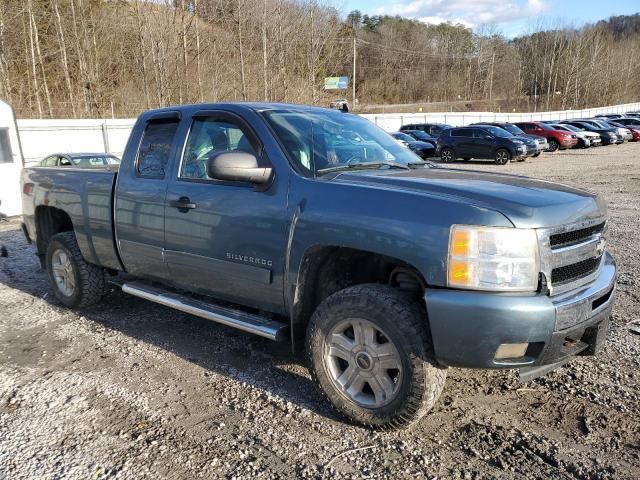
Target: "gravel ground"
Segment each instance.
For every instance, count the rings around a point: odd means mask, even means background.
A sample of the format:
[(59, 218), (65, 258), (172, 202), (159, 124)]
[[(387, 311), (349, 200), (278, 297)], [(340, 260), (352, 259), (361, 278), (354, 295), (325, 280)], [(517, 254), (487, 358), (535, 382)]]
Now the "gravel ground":
[(603, 193), (610, 204), (609, 246), (619, 261), (619, 279), (610, 337), (604, 352), (595, 357), (583, 357), (541, 379), (519, 385), (516, 373), (450, 370), (445, 391), (434, 411), (410, 431), (376, 433), (344, 423), (314, 390), (303, 360), (290, 354), (289, 348), (115, 292), (100, 306), (74, 313), (53, 302), (31, 247), (26, 244), (16, 222), (0, 226), (0, 243), (8, 245), (10, 257), (0, 260), (0, 478), (289, 478), (519, 478), (640, 479), (640, 336), (630, 331), (631, 322), (640, 320), (640, 238), (640, 145), (626, 145), (552, 154), (503, 167), (481, 162), (455, 166), (528, 175), (584, 187)]

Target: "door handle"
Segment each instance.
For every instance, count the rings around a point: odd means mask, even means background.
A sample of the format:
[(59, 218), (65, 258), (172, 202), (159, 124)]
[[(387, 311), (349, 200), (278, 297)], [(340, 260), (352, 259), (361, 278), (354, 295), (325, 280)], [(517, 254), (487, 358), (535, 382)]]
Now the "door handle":
[(194, 209), (198, 206), (196, 204), (190, 201), (189, 197), (184, 196), (176, 200), (170, 202), (170, 206), (177, 208), (181, 212), (185, 213), (192, 209)]

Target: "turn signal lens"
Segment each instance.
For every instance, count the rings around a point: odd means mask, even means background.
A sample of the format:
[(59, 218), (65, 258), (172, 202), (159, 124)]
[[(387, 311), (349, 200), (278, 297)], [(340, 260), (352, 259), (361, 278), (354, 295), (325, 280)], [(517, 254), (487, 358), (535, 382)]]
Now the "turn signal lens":
[(453, 232), (451, 243), (451, 254), (454, 256), (464, 256), (468, 255), (470, 244), (471, 236), (468, 231), (461, 230), (457, 230)]

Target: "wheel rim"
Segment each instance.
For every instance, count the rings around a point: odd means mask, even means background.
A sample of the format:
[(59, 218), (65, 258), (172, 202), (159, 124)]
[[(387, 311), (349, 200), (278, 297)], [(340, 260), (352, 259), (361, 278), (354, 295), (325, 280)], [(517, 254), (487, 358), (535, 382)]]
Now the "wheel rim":
[(508, 162), (509, 158), (507, 152), (503, 151), (499, 151), (498, 153), (497, 151), (497, 159), (498, 163), (502, 164), (506, 164)]
[(51, 268), (56, 285), (59, 291), (66, 296), (71, 296), (75, 290), (75, 275), (72, 262), (65, 251), (61, 249), (58, 249), (53, 252)]
[(333, 328), (326, 337), (324, 353), (325, 364), (329, 377), (337, 390), (349, 400), (364, 408), (380, 408), (390, 403), (397, 396), (402, 380), (402, 364), (398, 350), (386, 334), (376, 325), (366, 319), (355, 318), (342, 321)]
[(442, 153), (442, 159), (445, 163), (449, 163), (451, 161), (452, 155), (451, 151), (449, 150), (444, 150)]
[(550, 146), (550, 150), (552, 151), (556, 151), (559, 147), (559, 143), (555, 141), (551, 141), (549, 144)]

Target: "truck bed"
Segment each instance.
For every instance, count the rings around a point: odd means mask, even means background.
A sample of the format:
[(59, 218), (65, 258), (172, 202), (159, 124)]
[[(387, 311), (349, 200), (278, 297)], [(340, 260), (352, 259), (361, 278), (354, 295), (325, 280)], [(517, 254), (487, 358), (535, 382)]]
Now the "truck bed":
[(38, 167), (25, 168), (22, 173), (23, 193), (24, 198), (23, 207), (24, 222), (33, 241), (37, 241), (36, 232), (43, 231), (42, 227), (35, 228), (35, 211), (41, 207), (53, 207), (67, 213), (70, 218), (79, 246), (84, 257), (88, 262), (117, 270), (123, 269), (118, 256), (114, 241), (113, 206), (113, 195), (117, 171), (114, 167), (94, 168), (89, 169), (68, 167)]

